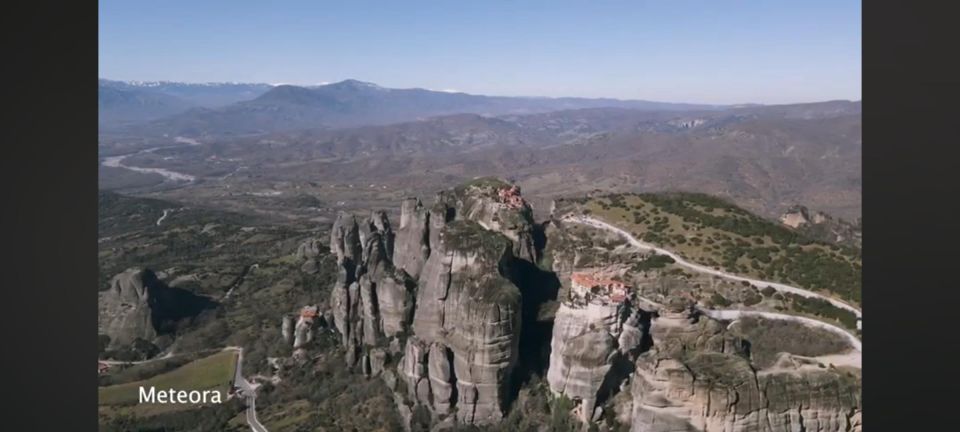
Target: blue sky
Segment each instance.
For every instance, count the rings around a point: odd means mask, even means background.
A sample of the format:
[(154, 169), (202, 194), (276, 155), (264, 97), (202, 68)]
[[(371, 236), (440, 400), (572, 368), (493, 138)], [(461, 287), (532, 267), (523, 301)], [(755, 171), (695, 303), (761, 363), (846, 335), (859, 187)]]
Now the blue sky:
[(223, 81), (314, 84), (352, 78), (398, 88), (417, 87), (496, 95), (609, 97), (679, 102), (720, 103), (782, 103), (861, 98), (861, 2), (842, 0), (706, 0), (602, 1), (530, 0), (260, 1), (100, 0), (99, 76), (124, 80)]

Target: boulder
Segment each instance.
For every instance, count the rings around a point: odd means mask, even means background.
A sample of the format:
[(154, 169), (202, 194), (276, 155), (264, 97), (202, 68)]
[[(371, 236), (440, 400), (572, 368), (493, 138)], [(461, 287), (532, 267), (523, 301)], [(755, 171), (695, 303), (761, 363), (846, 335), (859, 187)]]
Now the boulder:
[(189, 291), (180, 288), (170, 287), (160, 280), (154, 272), (149, 269), (131, 268), (117, 275), (112, 279), (108, 290), (100, 294), (99, 332), (110, 337), (109, 349), (116, 349), (130, 346), (136, 339), (151, 342), (161, 335), (173, 335), (181, 321), (195, 316), (208, 309), (215, 307), (216, 303), (207, 297), (196, 295)]

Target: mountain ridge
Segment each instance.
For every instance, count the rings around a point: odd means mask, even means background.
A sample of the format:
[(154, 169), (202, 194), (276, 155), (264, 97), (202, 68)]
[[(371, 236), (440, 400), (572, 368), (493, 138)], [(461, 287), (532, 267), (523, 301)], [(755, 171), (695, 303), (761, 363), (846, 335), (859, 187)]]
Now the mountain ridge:
[(183, 112), (135, 126), (130, 130), (138, 133), (217, 136), (244, 135), (312, 128), (336, 128), (391, 124), (444, 115), (469, 113), (494, 116), (499, 115), (538, 113), (572, 109), (609, 107), (654, 111), (720, 110), (724, 106), (600, 98), (562, 98), (491, 96), (413, 88), (398, 89), (382, 87), (376, 84), (350, 79), (330, 84), (315, 86), (276, 85), (270, 87), (254, 98), (207, 110)]

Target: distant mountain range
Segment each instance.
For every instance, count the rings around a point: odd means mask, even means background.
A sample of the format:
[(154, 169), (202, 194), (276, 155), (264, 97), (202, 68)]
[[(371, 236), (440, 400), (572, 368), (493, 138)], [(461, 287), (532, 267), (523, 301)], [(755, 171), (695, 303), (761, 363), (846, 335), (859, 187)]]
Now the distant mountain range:
[[(615, 191), (695, 191), (726, 197), (753, 211), (775, 217), (797, 202), (851, 220), (861, 216), (861, 101), (830, 101), (806, 104), (717, 106), (608, 99), (512, 97), (486, 96), (415, 89), (391, 89), (353, 79), (331, 84), (311, 87), (258, 84), (100, 83), (101, 117), (113, 121), (110, 127), (101, 127), (100, 149), (108, 154), (122, 154), (153, 147), (176, 147), (171, 163), (159, 158), (150, 163), (200, 177), (240, 169), (225, 161), (243, 161), (247, 175), (286, 181), (312, 180), (336, 183), (380, 183), (413, 190), (429, 190), (477, 176), (498, 175), (519, 180), (530, 193), (544, 197), (601, 189)], [(184, 146), (183, 142), (200, 142), (205, 145)]]
[(493, 175), (509, 177), (524, 184), (525, 191), (542, 196), (582, 193), (597, 189), (616, 191), (697, 191), (730, 198), (753, 211), (773, 217), (797, 202), (852, 220), (860, 215), (861, 161), (861, 102), (832, 101), (818, 103), (691, 111), (647, 111), (618, 108), (595, 108), (492, 117), (466, 113), (393, 124), (333, 129), (316, 128), (274, 132), (245, 137), (203, 137), (203, 145), (176, 149), (180, 159), (171, 169), (181, 169), (183, 161), (242, 160), (256, 174), (273, 180), (357, 183), (377, 183), (428, 190), (476, 176)]
[(120, 81), (99, 79), (99, 119), (101, 128), (109, 129), (132, 124), (141, 123), (185, 112), (190, 109), (199, 107), (214, 108), (256, 98), (272, 88), (270, 84), (226, 83), (207, 83), (197, 84), (160, 81), (156, 82), (129, 81)]
[[(164, 82), (136, 83), (101, 80), (101, 124), (108, 128), (117, 126), (112, 120), (122, 113), (121, 119), (128, 125), (138, 118), (140, 123), (130, 130), (140, 134), (158, 133), (197, 136), (245, 135), (310, 128), (336, 128), (397, 123), (444, 115), (471, 113), (485, 115), (529, 114), (564, 110), (607, 107), (652, 111), (720, 110), (723, 106), (595, 98), (558, 98), (486, 96), (419, 89), (392, 89), (356, 80), (347, 80), (332, 84), (306, 87), (288, 85), (250, 84), (189, 84)], [(126, 98), (105, 97), (105, 93), (130, 92)], [(167, 95), (178, 99), (161, 98)]]

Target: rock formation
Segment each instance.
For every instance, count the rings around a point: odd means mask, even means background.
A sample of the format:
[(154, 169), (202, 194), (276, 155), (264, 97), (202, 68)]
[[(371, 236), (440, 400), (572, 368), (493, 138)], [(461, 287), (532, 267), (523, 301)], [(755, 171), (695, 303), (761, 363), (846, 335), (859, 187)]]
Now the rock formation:
[(564, 300), (557, 311), (552, 334), (550, 360), (547, 379), (552, 392), (564, 395), (580, 403), (579, 411), (582, 421), (587, 422), (591, 419), (598, 402), (609, 396), (627, 376), (630, 371), (621, 367), (613, 368), (616, 364), (629, 361), (641, 346), (644, 330), (642, 312), (628, 302), (622, 303), (576, 305)]
[[(347, 365), (367, 376), (380, 376), (392, 392), (401, 416), (409, 424), (428, 413), (435, 428), (453, 428), (455, 424), (490, 425), (502, 421), (511, 399), (513, 373), (521, 359), (519, 346), (528, 306), (557, 298), (557, 292), (544, 296), (535, 291), (540, 271), (552, 276), (554, 291), (585, 265), (596, 265), (612, 257), (575, 246), (576, 238), (564, 238), (551, 249), (552, 273), (538, 269), (531, 211), (516, 188), (498, 180), (481, 179), (439, 194), (429, 207), (413, 197), (403, 200), (396, 236), (383, 212), (374, 212), (360, 223), (353, 215), (341, 214), (334, 224), (329, 246), (337, 258), (338, 275), (330, 300), (330, 315), (341, 340)], [(582, 422), (611, 421), (602, 410), (613, 407), (615, 417), (637, 431), (722, 430), (727, 431), (860, 430), (859, 379), (806, 365), (756, 372), (749, 360), (749, 343), (726, 332), (726, 324), (698, 315), (686, 297), (666, 298), (662, 310), (619, 283), (609, 293), (574, 302), (568, 287), (560, 304), (549, 308), (553, 326), (537, 334), (537, 340), (550, 339), (550, 354), (546, 377), (551, 392), (574, 400)], [(543, 367), (545, 355), (531, 361)], [(529, 359), (523, 361), (524, 370), (532, 370)], [(560, 224), (550, 230), (564, 231)]]
[(412, 318), (414, 281), (401, 269), (396, 268), (391, 261), (388, 246), (393, 245), (394, 235), (384, 213), (376, 212), (361, 225), (357, 224), (355, 217), (343, 214), (338, 217), (331, 238), (331, 249), (338, 257), (338, 276), (330, 300), (334, 324), (341, 334), (341, 340), (346, 350), (346, 359), (349, 366), (353, 366), (363, 359), (362, 367), (369, 367), (368, 347), (383, 346), (388, 339), (398, 336), (406, 330)]
[(340, 212), (332, 227), (330, 242), (330, 250), (338, 259), (338, 264), (347, 269), (350, 273), (354, 272), (361, 259), (362, 247), (360, 239), (360, 229), (355, 216), (347, 213)]
[(207, 309), (213, 307), (217, 304), (206, 297), (196, 295), (183, 289), (169, 287), (160, 280), (154, 272), (148, 269), (131, 268), (117, 275), (111, 281), (110, 290), (101, 293), (99, 321), (99, 332), (110, 337), (110, 349), (120, 348), (129, 345), (138, 339), (153, 341), (157, 336), (174, 333), (179, 320), (192, 317)]
[[(402, 381), (407, 392), (397, 395), (410, 404), (426, 406), (433, 415), (467, 424), (492, 424), (502, 419), (508, 398), (512, 370), (516, 363), (520, 332), (521, 294), (513, 281), (517, 251), (528, 261), (536, 258), (532, 240), (532, 219), (527, 205), (508, 207), (497, 201), (497, 187), (506, 183), (484, 182), (440, 194), (428, 209), (415, 197), (402, 201), (400, 225), (395, 236), (384, 212), (376, 212), (359, 224), (352, 215), (342, 214), (336, 220), (330, 239), (331, 251), (338, 257), (338, 276), (330, 300), (334, 324), (340, 334), (348, 366), (357, 367), (366, 375), (382, 375), (396, 387), (396, 380)], [(518, 196), (513, 198), (514, 204), (522, 202)]]
[(758, 372), (750, 365), (746, 344), (734, 337), (727, 335), (723, 325), (712, 320), (683, 313), (668, 313), (652, 322), (651, 328), (664, 327), (653, 332), (654, 346), (637, 360), (630, 388), (632, 398), (629, 416), (632, 431), (767, 431), (774, 432), (800, 430), (811, 431), (861, 431), (861, 409), (858, 379), (842, 372), (811, 366), (784, 365)]
[(282, 319), (281, 328), (281, 332), (284, 342), (288, 345), (292, 346), (294, 341), (294, 337), (295, 317), (291, 315), (284, 315)]
[(842, 219), (835, 219), (826, 213), (818, 211), (812, 212), (802, 205), (796, 205), (791, 207), (780, 216), (781, 223), (800, 232), (809, 237), (814, 239), (837, 244), (855, 247), (862, 247), (862, 232), (859, 221), (855, 223), (851, 223)]
[(429, 242), (429, 212), (425, 210), (420, 200), (416, 198), (407, 198), (402, 201), (400, 225), (396, 237), (393, 255), (394, 264), (399, 268), (404, 270), (414, 279), (418, 278), (422, 267), (430, 253)]
[[(413, 327), (416, 348), (408, 348), (407, 354), (420, 356), (427, 351), (426, 361), (429, 380), (424, 381), (419, 369), (405, 370), (400, 374), (409, 377), (408, 385), (417, 389), (419, 398), (424, 391), (432, 395), (434, 411), (441, 414), (453, 405), (457, 406), (457, 419), (463, 423), (488, 424), (501, 420), (509, 384), (509, 377), (516, 360), (520, 331), (520, 291), (504, 274), (509, 274), (513, 246), (505, 236), (483, 229), (478, 223), (457, 220), (450, 223), (440, 231), (438, 243), (425, 264), (420, 278)], [(455, 383), (457, 400), (450, 400)], [(417, 362), (405, 362), (406, 366), (423, 365)]]
[[(510, 184), (494, 178), (481, 178), (448, 191), (441, 192), (437, 199), (438, 203), (442, 202), (451, 211), (455, 212), (456, 218), (477, 222), (485, 229), (501, 233), (512, 241), (514, 256), (532, 263), (536, 262), (538, 257), (533, 235), (534, 225), (532, 210), (519, 196), (519, 188)], [(515, 194), (506, 198), (502, 192), (515, 189)], [(519, 205), (515, 204), (519, 200)]]
[(314, 337), (314, 331), (319, 315), (317, 306), (306, 306), (301, 311), (293, 330), (293, 349), (296, 350), (302, 348), (312, 341)]
[(317, 273), (319, 269), (319, 262), (317, 261), (321, 253), (322, 243), (319, 239), (315, 238), (307, 240), (298, 247), (295, 255), (297, 259), (303, 260), (301, 270), (307, 273), (312, 274)]

